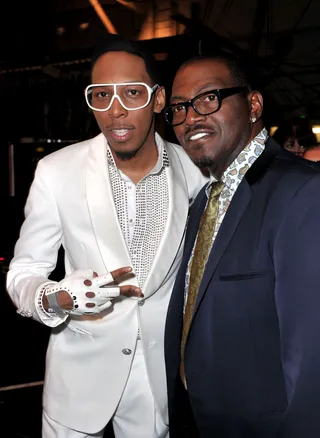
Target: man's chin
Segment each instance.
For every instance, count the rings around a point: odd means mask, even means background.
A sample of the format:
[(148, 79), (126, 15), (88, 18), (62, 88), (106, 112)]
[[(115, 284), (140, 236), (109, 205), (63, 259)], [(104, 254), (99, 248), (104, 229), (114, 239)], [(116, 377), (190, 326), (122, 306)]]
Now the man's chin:
[(211, 167), (214, 163), (212, 159), (207, 155), (205, 153), (204, 146), (200, 143), (195, 142), (190, 145), (190, 143), (184, 144), (183, 146), (190, 158), (197, 167), (202, 168), (207, 167)]
[(134, 148), (134, 149), (128, 145), (126, 146), (125, 144), (118, 146), (120, 145), (113, 145), (110, 141), (108, 142), (113, 155), (118, 159), (122, 161), (126, 161), (130, 160), (135, 157), (139, 150), (139, 148)]
[(215, 163), (211, 158), (206, 156), (198, 157), (192, 157), (192, 156), (190, 157), (195, 165), (200, 168), (211, 168), (214, 164)]
[(139, 149), (135, 149), (137, 150), (125, 151), (117, 151), (115, 150), (113, 151), (119, 160), (124, 161), (128, 161), (135, 157)]

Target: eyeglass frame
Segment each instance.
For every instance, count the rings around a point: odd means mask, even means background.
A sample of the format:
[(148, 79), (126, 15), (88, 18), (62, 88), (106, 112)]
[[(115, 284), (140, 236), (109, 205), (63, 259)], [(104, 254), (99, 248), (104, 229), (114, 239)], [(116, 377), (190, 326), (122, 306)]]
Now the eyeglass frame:
[[(160, 86), (156, 84), (152, 87), (145, 83), (141, 82), (126, 82), (128, 83), (104, 84), (91, 84), (86, 87), (84, 92), (85, 96), (86, 102), (90, 109), (94, 110), (92, 111), (103, 112), (108, 111), (111, 107), (113, 103), (115, 98), (117, 98), (122, 107), (128, 111), (133, 111), (138, 110), (144, 108), (149, 105), (153, 94)], [(148, 98), (147, 103), (137, 108), (129, 108), (124, 105), (121, 99), (121, 97), (117, 94), (116, 89), (117, 86), (122, 86), (125, 85), (125, 86), (132, 85), (143, 85), (147, 88), (148, 94)], [(113, 86), (114, 90), (113, 95), (109, 104), (106, 109), (99, 109), (95, 108), (89, 103), (88, 96), (88, 90), (92, 87), (98, 87)]]
[[(167, 106), (164, 111), (165, 119), (168, 124), (173, 127), (178, 126), (185, 122), (188, 112), (190, 105), (196, 113), (200, 115), (209, 115), (214, 113), (220, 110), (222, 103), (223, 99), (246, 90), (250, 92), (250, 88), (247, 86), (239, 86), (237, 87), (232, 87), (219, 89), (215, 89), (204, 92), (197, 95), (188, 101), (178, 102)], [(195, 108), (194, 102), (199, 98), (209, 94), (215, 94), (218, 99), (218, 107), (213, 111), (206, 113), (201, 113)], [(173, 124), (168, 121), (167, 114), (167, 110), (176, 106), (183, 106), (185, 110), (185, 116), (184, 120), (176, 124)]]

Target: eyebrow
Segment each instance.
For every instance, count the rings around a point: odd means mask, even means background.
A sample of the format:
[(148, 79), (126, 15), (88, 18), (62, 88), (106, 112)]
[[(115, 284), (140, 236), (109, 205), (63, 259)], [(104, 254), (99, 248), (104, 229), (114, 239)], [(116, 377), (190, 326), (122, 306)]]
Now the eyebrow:
[(184, 97), (180, 96), (171, 96), (170, 101), (175, 100), (181, 101), (185, 101), (186, 99)]
[[(209, 84), (206, 85), (204, 85), (197, 90), (197, 92), (194, 97), (204, 92), (212, 90), (217, 90), (225, 87), (221, 86), (217, 88), (215, 88)], [(170, 97), (170, 102), (174, 100), (178, 100), (180, 102), (184, 101), (188, 101), (191, 99), (186, 99), (185, 97), (177, 95)]]
[(146, 83), (146, 84), (148, 83), (142, 80), (129, 80), (131, 81), (118, 82), (114, 83), (102, 82), (92, 82), (92, 84), (97, 85), (116, 85), (120, 83), (126, 84), (139, 83)]

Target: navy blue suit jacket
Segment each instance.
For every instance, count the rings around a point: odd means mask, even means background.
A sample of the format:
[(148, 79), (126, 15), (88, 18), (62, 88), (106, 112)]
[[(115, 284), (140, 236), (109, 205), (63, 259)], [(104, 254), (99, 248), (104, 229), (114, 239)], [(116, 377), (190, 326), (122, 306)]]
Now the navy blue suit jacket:
[[(185, 349), (185, 371), (188, 389), (187, 393), (201, 438), (320, 438), (320, 172), (307, 162), (282, 149), (270, 138), (265, 150), (248, 171), (233, 197), (210, 254), (201, 284)], [(198, 229), (201, 216), (206, 204), (206, 190), (202, 189), (193, 205), (187, 229), (184, 255), (169, 306), (166, 325), (165, 342), (171, 438), (181, 438), (187, 435), (188, 414), (184, 412), (186, 402), (179, 375), (181, 332), (182, 328), (185, 274)]]

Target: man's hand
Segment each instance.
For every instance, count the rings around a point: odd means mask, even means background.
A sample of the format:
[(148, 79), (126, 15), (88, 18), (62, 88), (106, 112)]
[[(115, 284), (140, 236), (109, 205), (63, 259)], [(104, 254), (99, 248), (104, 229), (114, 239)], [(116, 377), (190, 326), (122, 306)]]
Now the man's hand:
[(104, 275), (99, 276), (91, 270), (79, 270), (67, 277), (59, 283), (49, 288), (43, 298), (43, 305), (46, 310), (50, 307), (48, 301), (47, 294), (57, 294), (57, 302), (62, 311), (68, 313), (77, 315), (90, 314), (96, 314), (101, 312), (111, 306), (111, 300), (120, 294), (129, 297), (134, 296), (139, 297), (143, 297), (141, 289), (132, 285), (118, 286), (117, 281), (122, 277), (131, 273), (133, 268), (127, 267), (123, 267)]

